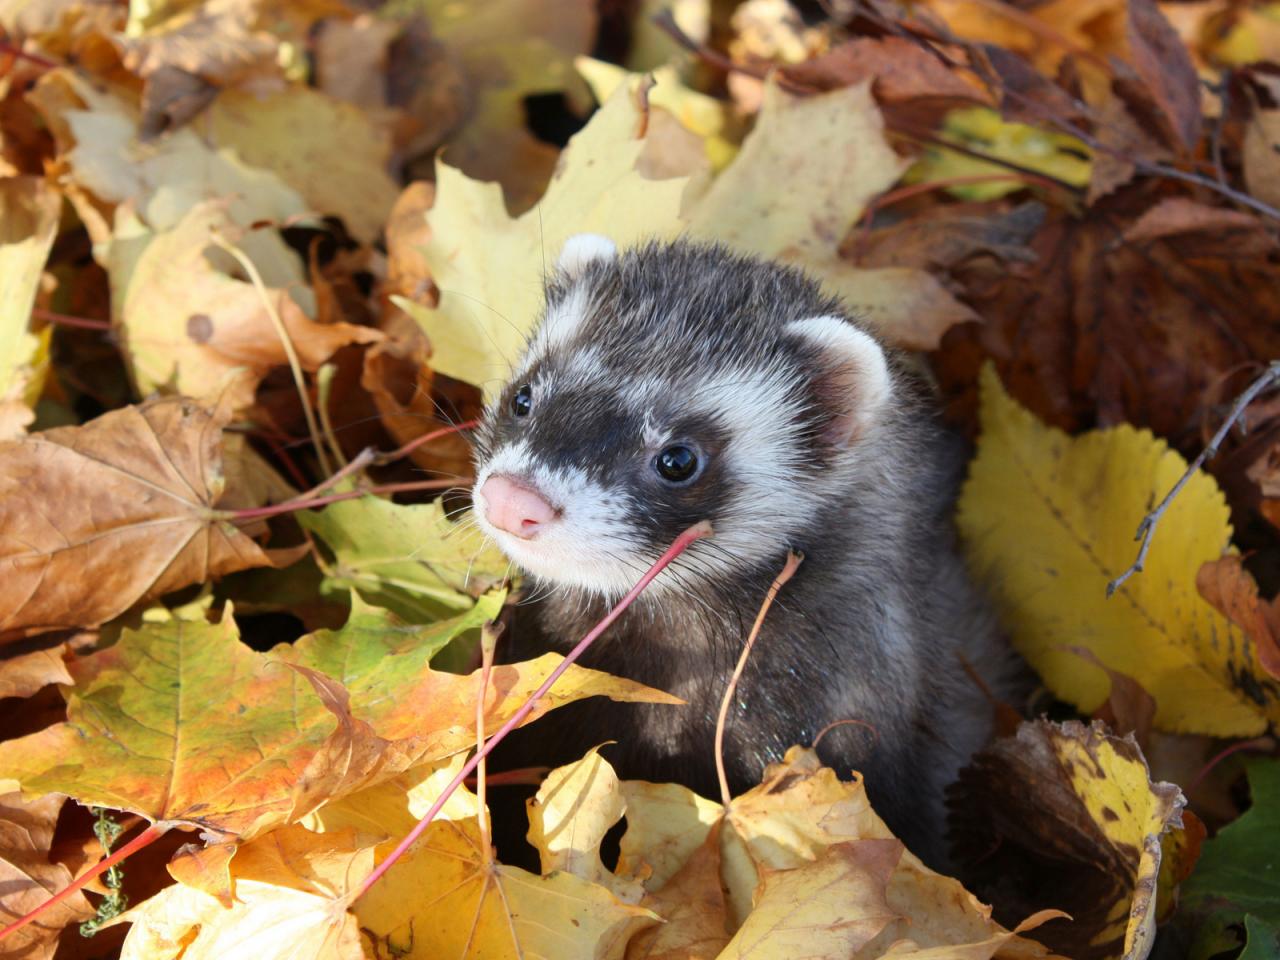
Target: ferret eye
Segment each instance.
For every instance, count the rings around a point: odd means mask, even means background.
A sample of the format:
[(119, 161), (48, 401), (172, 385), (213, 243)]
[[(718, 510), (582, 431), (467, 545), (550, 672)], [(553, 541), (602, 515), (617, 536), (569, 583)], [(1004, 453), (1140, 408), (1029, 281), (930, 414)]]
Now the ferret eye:
[(510, 407), (512, 414), (518, 417), (522, 417), (526, 416), (531, 412), (532, 406), (532, 390), (530, 384), (525, 384), (518, 388), (511, 400)]
[(655, 458), (654, 467), (662, 478), (672, 483), (679, 483), (687, 481), (698, 471), (698, 459), (696, 453), (689, 447), (682, 444), (676, 444), (663, 449)]

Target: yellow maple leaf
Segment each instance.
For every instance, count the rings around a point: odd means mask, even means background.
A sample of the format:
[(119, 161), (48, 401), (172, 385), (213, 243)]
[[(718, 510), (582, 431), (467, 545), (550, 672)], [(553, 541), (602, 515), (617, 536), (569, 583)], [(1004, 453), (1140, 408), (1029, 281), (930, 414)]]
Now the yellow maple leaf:
[(232, 957), (253, 957), (257, 960), (364, 960), (357, 919), (347, 911), (347, 899), (373, 867), (374, 849), (351, 830), (318, 836), (296, 825), (269, 833), (239, 849), (231, 862), (235, 896), (229, 908), (208, 892), (179, 883), (171, 885), (114, 921), (133, 923), (122, 949), (121, 960), (213, 960)]
[(607, 235), (625, 247), (647, 239), (673, 237), (681, 228), (680, 212), (688, 179), (646, 180), (634, 171), (645, 142), (640, 133), (640, 115), (628, 89), (620, 88), (567, 146), (558, 169), (538, 207), (513, 220), (508, 216), (499, 185), (477, 181), (442, 162), (437, 165), (437, 201), (427, 216), (432, 236), (423, 250), (441, 294), (439, 308), (431, 311), (399, 298), (395, 300), (422, 324), (432, 344), (432, 368), (455, 378), (496, 387), (514, 363), (541, 308), (543, 271), (573, 234), (590, 231)]
[(620, 957), (627, 940), (637, 931), (659, 921), (650, 911), (624, 903), (604, 888), (565, 871), (542, 877), (495, 862), (475, 819), (433, 822), (416, 845), (355, 904), (356, 915), (382, 955), (394, 955), (408, 960), (490, 958)]
[(1195, 475), (1168, 509), (1155, 535), (1144, 572), (1128, 580), (1112, 599), (1106, 599), (1106, 583), (1130, 565), (1136, 551), (1132, 530), (1155, 500), (1169, 490), (1186, 469), (1185, 460), (1147, 432), (1125, 425), (1072, 437), (1043, 425), (1007, 395), (991, 367), (982, 373), (982, 438), (959, 504), (958, 522), (973, 566), (992, 591), (1015, 644), (1054, 692), (1088, 714), (1101, 705), (1110, 691), (1107, 672), (1068, 649), (1083, 645), (1111, 670), (1136, 677), (1157, 702), (1156, 725), (1167, 731), (1230, 736), (1257, 734), (1280, 715), (1280, 685), (1261, 668), (1251, 641), (1210, 606), (1196, 591), (1196, 574), (1202, 563), (1218, 558), (1230, 543), (1229, 512), (1221, 491), (1206, 473)]
[(13, 177), (0, 180), (0, 439), (13, 438), (33, 419), (30, 409), (39, 395), (48, 361), (48, 329), (41, 336), (28, 331), (40, 277), (55, 236), (61, 204), (61, 196), (43, 181), (34, 177)]

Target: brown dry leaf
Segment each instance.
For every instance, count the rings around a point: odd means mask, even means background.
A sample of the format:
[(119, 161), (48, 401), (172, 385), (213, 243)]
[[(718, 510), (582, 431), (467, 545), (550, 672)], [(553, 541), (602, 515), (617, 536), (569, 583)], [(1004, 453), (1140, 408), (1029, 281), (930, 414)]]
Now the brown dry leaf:
[[(1170, 145), (1178, 144), (1185, 151), (1194, 151), (1200, 138), (1202, 124), (1200, 82), (1189, 52), (1154, 0), (1125, 0), (1125, 37), (1127, 44), (1127, 59), (1140, 79), (1145, 96), (1156, 106)], [(1119, 74), (1116, 79), (1117, 92), (1125, 91), (1124, 76)]]
[(357, 920), (347, 910), (348, 899), (373, 867), (374, 849), (350, 830), (318, 835), (295, 825), (272, 832), (242, 847), (231, 862), (235, 899), (229, 909), (208, 893), (177, 883), (122, 915), (116, 922), (132, 922), (120, 960), (217, 960), (251, 956), (260, 960), (366, 960)]
[[(365, 351), (360, 384), (371, 398), (385, 429), (398, 444), (404, 445), (427, 433), (478, 417), (481, 411), (478, 394), (469, 402), (460, 396), (457, 400), (437, 394), (436, 377), (429, 364), (425, 339), (415, 325), (407, 342), (390, 338)], [(470, 477), (474, 468), (471, 447), (463, 433), (456, 431), (414, 448), (409, 457), (414, 464), (441, 476)]]
[(107, 265), (112, 285), (114, 322), (122, 333), (133, 377), (139, 393), (175, 392), (212, 402), (224, 400), (237, 412), (251, 405), (256, 384), (273, 368), (287, 364), (289, 356), (272, 319), (273, 310), (286, 331), (304, 370), (314, 371), (344, 344), (378, 342), (383, 336), (376, 330), (344, 323), (318, 324), (307, 317), (310, 290), (301, 284), (300, 265), (274, 233), (255, 233), (244, 242), (244, 252), (263, 276), (265, 292), (238, 275), (240, 267), (213, 243), (217, 236), (232, 244), (240, 239), (225, 205), (213, 200), (194, 206), (172, 229), (152, 233), (136, 220), (122, 219), (117, 223)]
[(1209, 206), (1184, 197), (1169, 197), (1159, 201), (1124, 230), (1123, 239), (1130, 243), (1139, 244), (1160, 239), (1181, 237), (1192, 240), (1203, 239), (1221, 250), (1230, 249), (1234, 258), (1264, 257), (1276, 249), (1276, 240), (1268, 231), (1266, 225), (1256, 216), (1241, 210)]
[(845, 42), (818, 57), (783, 68), (781, 72), (792, 83), (824, 90), (857, 84), (870, 79), (873, 93), (882, 106), (901, 105), (921, 100), (936, 101), (933, 106), (940, 108), (960, 102), (988, 105), (988, 95), (980, 86), (967, 80), (964, 75), (947, 67), (942, 60), (923, 45), (899, 36), (859, 37)]
[(1243, 170), (1246, 187), (1252, 196), (1274, 207), (1280, 207), (1280, 153), (1277, 149), (1280, 145), (1280, 110), (1259, 109), (1251, 118), (1246, 128), (1243, 147)]
[(1084, 219), (1053, 209), (1029, 246), (1035, 261), (977, 274), (965, 290), (965, 299), (985, 320), (950, 332), (934, 368), (955, 412), (973, 421), (978, 373), (986, 357), (994, 360), (1003, 381), (1017, 400), (1051, 425), (1071, 431), (1128, 422), (1169, 438), (1188, 455), (1198, 453), (1204, 441), (1199, 429), (1206, 404), (1232, 392), (1221, 385), (1229, 376), (1244, 377), (1258, 358), (1280, 356), (1280, 270), (1269, 256), (1239, 256), (1232, 238), (1220, 239), (1212, 229), (1131, 243), (1123, 238), (1124, 227), (1151, 208), (1149, 199), (1133, 191), (1095, 206)]
[(1245, 632), (1253, 642), (1259, 664), (1270, 676), (1280, 679), (1280, 598), (1267, 602), (1260, 597), (1257, 584), (1253, 577), (1243, 566), (1238, 555), (1228, 555), (1219, 560), (1206, 563), (1200, 568), (1196, 578), (1196, 585), (1201, 595), (1220, 612)]
[(210, 412), (182, 398), (168, 398), (110, 412), (83, 426), (59, 428), (0, 445), (0, 632), (16, 637), (60, 627), (98, 625), (122, 613), (138, 601), (238, 570), (271, 563), (260, 547), (216, 512), (226, 486), (222, 471), (221, 430), (230, 417), (226, 411)]
[[(1111, 688), (1107, 699), (1093, 714), (1093, 719), (1100, 720), (1117, 735), (1132, 735), (1140, 746), (1145, 746), (1150, 737), (1157, 709), (1156, 700), (1134, 677), (1111, 668), (1093, 651), (1087, 647), (1073, 646), (1069, 650), (1105, 672), (1110, 680)], [(1016, 727), (1004, 734), (1010, 736), (1016, 734)]]
[[(66, 797), (53, 793), (25, 803), (18, 793), (0, 794), (0, 904), (0, 928), (22, 916), (68, 886), (74, 878), (65, 865), (50, 861), (50, 848), (59, 812)], [(95, 912), (82, 893), (76, 892), (44, 914), (39, 919), (0, 942), (0, 960), (51, 960), (62, 928), (76, 921), (88, 920)]]
[(619, 785), (625, 800), (627, 828), (620, 842), (620, 854), (616, 870), (616, 875), (642, 881), (647, 891), (655, 892), (665, 887), (706, 842), (712, 827), (722, 818), (723, 810), (720, 804), (697, 795), (683, 786), (635, 781), (624, 781)]
[(389, 46), (402, 33), (403, 25), (393, 19), (364, 13), (350, 20), (331, 18), (317, 25), (313, 54), (316, 87), (330, 96), (368, 111), (387, 111), (387, 88), (392, 81), (388, 74)]
[[(1073, 960), (1146, 957), (1155, 931), (1157, 883), (1162, 857), (1162, 837), (1181, 827), (1182, 794), (1172, 783), (1151, 783), (1145, 759), (1133, 739), (1110, 736), (1098, 722), (1089, 727), (1075, 721), (1060, 725), (1041, 720), (1024, 724), (1015, 737), (1001, 740), (977, 756), (952, 791), (956, 854), (983, 891), (1010, 917), (1053, 905), (1067, 911), (1073, 920), (1046, 925), (1035, 937)], [(1061, 879), (1049, 889), (1035, 882), (1048, 870)]]
[(466, 102), (471, 106), (460, 129), (450, 138), (442, 159), (474, 179), (501, 182), (508, 210), (517, 215), (530, 208), (544, 191), (560, 151), (534, 137), (526, 128), (523, 101), (529, 95), (582, 90), (572, 67), (572, 58), (588, 52), (597, 26), (594, 5), (586, 0), (561, 0), (552, 17), (538, 0), (492, 0), (483, 4), (459, 4), (452, 0), (409, 0), (406, 4), (426, 14), (433, 36), (457, 58), (467, 85)]
[(8, 697), (27, 697), (48, 684), (70, 684), (72, 680), (64, 660), (64, 654), (69, 651), (69, 645), (63, 642), (55, 647), (33, 651), (0, 661), (0, 699)]

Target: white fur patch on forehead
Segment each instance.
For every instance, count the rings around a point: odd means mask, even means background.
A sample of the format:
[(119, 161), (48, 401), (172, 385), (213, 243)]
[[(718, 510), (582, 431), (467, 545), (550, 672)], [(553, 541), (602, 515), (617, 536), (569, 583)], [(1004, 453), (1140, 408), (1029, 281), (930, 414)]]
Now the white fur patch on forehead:
[(590, 306), (590, 291), (581, 285), (574, 285), (563, 299), (553, 304), (549, 304), (544, 318), (531, 342), (526, 360), (543, 355), (572, 341), (586, 317)]
[(496, 474), (504, 474), (535, 488), (561, 515), (531, 540), (518, 539), (492, 526), (479, 508), (475, 514), (479, 527), (521, 568), (550, 583), (574, 587), (612, 598), (621, 597), (653, 560), (638, 551), (641, 539), (629, 515), (629, 505), (623, 498), (589, 479), (583, 471), (572, 467), (552, 467), (539, 461), (524, 440), (498, 450), (479, 470), (472, 494), (479, 504), (478, 493), (488, 478)]
[(816, 383), (826, 402), (832, 405), (835, 416), (828, 438), (839, 444), (847, 444), (861, 436), (876, 419), (890, 397), (891, 378), (883, 349), (875, 339), (846, 320), (833, 316), (819, 316), (791, 322), (786, 327), (787, 332), (816, 348), (823, 361), (824, 369), (819, 372)]
[(557, 269), (568, 277), (578, 276), (585, 266), (593, 261), (613, 259), (617, 254), (617, 246), (612, 240), (599, 234), (583, 233), (569, 237), (562, 249), (557, 262)]

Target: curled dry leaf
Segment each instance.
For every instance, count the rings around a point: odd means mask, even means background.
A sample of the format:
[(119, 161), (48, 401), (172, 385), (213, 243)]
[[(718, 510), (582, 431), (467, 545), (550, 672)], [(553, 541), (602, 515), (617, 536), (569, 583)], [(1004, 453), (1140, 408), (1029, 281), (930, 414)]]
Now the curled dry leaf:
[[(1046, 925), (1035, 937), (1064, 955), (1079, 960), (1140, 960), (1148, 955), (1155, 934), (1157, 881), (1162, 865), (1162, 839), (1180, 828), (1184, 798), (1173, 783), (1152, 783), (1145, 760), (1134, 739), (1110, 736), (1099, 722), (1089, 727), (1075, 721), (1059, 725), (1042, 720), (1024, 724), (1015, 737), (1002, 739), (976, 757), (952, 790), (956, 855), (1007, 914), (1021, 914), (1051, 905), (1066, 910), (1073, 919)], [(1062, 879), (1050, 889), (1039, 889), (1034, 879), (1049, 869)]]
[(168, 887), (115, 921), (132, 923), (120, 960), (216, 960), (250, 956), (263, 960), (365, 960), (358, 922), (347, 910), (347, 899), (374, 865), (374, 848), (358, 842), (353, 830), (318, 835), (295, 826), (277, 830), (239, 849), (230, 864), (236, 898), (228, 905), (199, 889), (179, 883)]
[[(50, 860), (50, 848), (58, 815), (66, 797), (52, 794), (25, 802), (18, 793), (0, 794), (0, 891), (0, 928), (22, 916), (68, 886), (74, 878), (66, 866)], [(87, 920), (95, 913), (84, 895), (78, 891), (47, 912), (38, 920), (0, 942), (0, 957), (4, 960), (50, 960), (54, 954), (61, 929), (73, 922)]]
[(959, 506), (958, 521), (972, 563), (992, 589), (1014, 642), (1055, 693), (1089, 713), (1104, 703), (1110, 686), (1106, 673), (1072, 653), (1071, 646), (1085, 646), (1112, 670), (1140, 678), (1158, 705), (1154, 724), (1162, 730), (1227, 736), (1259, 733), (1280, 714), (1280, 685), (1263, 670), (1255, 643), (1215, 611), (1194, 589), (1200, 564), (1219, 558), (1231, 535), (1226, 502), (1210, 476), (1198, 472), (1170, 506), (1156, 534), (1144, 572), (1126, 582), (1113, 598), (1106, 598), (1105, 584), (1133, 562), (1133, 530), (1154, 500), (1168, 491), (1184, 472), (1187, 464), (1162, 442), (1127, 425), (1071, 437), (1043, 425), (1007, 395), (992, 367), (983, 372), (982, 435)]
[(1269, 602), (1260, 597), (1256, 581), (1243, 566), (1238, 555), (1229, 555), (1202, 565), (1196, 575), (1196, 584), (1201, 596), (1245, 633), (1253, 642), (1261, 668), (1272, 678), (1280, 680), (1280, 597)]
[(223, 399), (238, 411), (251, 405), (255, 386), (270, 370), (289, 363), (289, 353), (271, 315), (277, 316), (304, 370), (314, 371), (340, 347), (353, 343), (370, 343), (383, 339), (378, 330), (341, 323), (317, 323), (308, 318), (309, 297), (300, 297), (301, 268), (280, 239), (272, 234), (256, 234), (244, 250), (261, 274), (267, 289), (261, 290), (240, 274), (239, 265), (213, 244), (217, 237), (230, 244), (242, 241), (224, 204), (212, 201), (196, 205), (171, 229), (152, 233), (136, 221), (118, 221), (107, 264), (112, 286), (114, 320), (123, 335), (131, 372), (139, 392), (172, 391), (212, 401)]
[(73, 683), (63, 656), (68, 650), (68, 644), (62, 643), (52, 648), (39, 650), (0, 660), (0, 699), (11, 697), (28, 697), (43, 687), (55, 683)]
[(221, 442), (227, 411), (211, 412), (181, 398), (168, 398), (109, 412), (81, 427), (56, 428), (0, 445), (0, 635), (19, 636), (60, 627), (95, 626), (113, 618), (139, 601), (231, 572), (271, 562), (261, 548), (217, 511), (224, 489)]
[(779, 871), (764, 870), (752, 910), (721, 954), (722, 960), (782, 960), (801, 956), (832, 957), (854, 955), (899, 917), (887, 901), (887, 887), (905, 847), (896, 839), (862, 839), (831, 844), (820, 851), (814, 862)]

